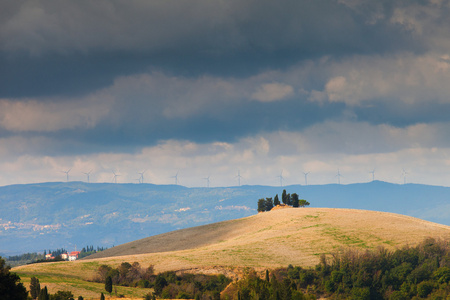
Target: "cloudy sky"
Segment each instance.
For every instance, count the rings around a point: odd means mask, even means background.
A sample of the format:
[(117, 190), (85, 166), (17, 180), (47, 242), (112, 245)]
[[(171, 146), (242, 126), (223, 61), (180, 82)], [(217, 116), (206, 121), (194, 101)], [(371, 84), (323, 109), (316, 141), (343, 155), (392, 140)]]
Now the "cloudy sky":
[(305, 184), (304, 173), (309, 172), (308, 184), (337, 183), (339, 170), (342, 184), (371, 181), (374, 169), (375, 179), (396, 183), (408, 182), (450, 186), (450, 2), (442, 0), (367, 1), (363, 0), (284, 0), (280, 1), (258, 0), (78, 0), (2, 1), (0, 15), (0, 185), (67, 180), (63, 171), (70, 170), (70, 180), (87, 180), (85, 173), (90, 172), (90, 182), (113, 182), (113, 170), (119, 183), (138, 183), (142, 171), (145, 183), (172, 184), (177, 173), (179, 183), (186, 186), (205, 186), (208, 175), (212, 186), (232, 186), (238, 184), (238, 171), (242, 184), (279, 185), (281, 173), (285, 184)]

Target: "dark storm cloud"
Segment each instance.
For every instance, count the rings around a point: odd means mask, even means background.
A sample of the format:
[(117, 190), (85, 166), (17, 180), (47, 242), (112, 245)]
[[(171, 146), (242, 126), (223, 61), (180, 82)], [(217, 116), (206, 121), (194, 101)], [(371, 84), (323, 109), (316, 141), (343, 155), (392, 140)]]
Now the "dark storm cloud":
[(376, 5), (346, 5), (337, 1), (219, 1), (188, 0), (176, 1), (162, 1), (16, 1), (8, 6), (0, 25), (0, 63), (4, 66), (0, 71), (0, 97), (19, 97), (81, 94), (97, 88), (109, 85), (116, 76), (137, 73), (147, 70), (162, 70), (175, 74), (194, 76), (205, 73), (221, 76), (247, 76), (264, 69), (285, 68), (297, 62), (329, 55), (336, 57), (363, 54), (403, 51), (422, 51), (426, 48), (407, 25), (390, 22), (395, 8), (389, 1)]
[(54, 155), (58, 153), (94, 153), (98, 151), (116, 151), (133, 152), (144, 146), (157, 144), (162, 140), (175, 139), (206, 143), (217, 141), (234, 142), (246, 137), (262, 133), (281, 131), (298, 132), (325, 122), (351, 121), (405, 127), (420, 123), (449, 121), (443, 111), (448, 109), (447, 100), (450, 92), (447, 88), (449, 60), (445, 54), (449, 47), (445, 29), (450, 25), (447, 17), (449, 10), (448, 1), (358, 1), (354, 0), (280, 1), (219, 1), (197, 0), (133, 1), (47, 1), (9, 1), (0, 14), (0, 110), (0, 126), (5, 135), (27, 138), (34, 136), (53, 141), (53, 147), (36, 147), (36, 152)]

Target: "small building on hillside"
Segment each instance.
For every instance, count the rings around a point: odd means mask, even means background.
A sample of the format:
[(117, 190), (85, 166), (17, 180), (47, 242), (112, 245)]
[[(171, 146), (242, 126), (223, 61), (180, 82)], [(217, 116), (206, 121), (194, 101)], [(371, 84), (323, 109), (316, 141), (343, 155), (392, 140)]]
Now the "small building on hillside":
[(74, 261), (78, 259), (78, 255), (81, 253), (78, 251), (72, 251), (71, 253), (70, 251), (69, 257), (69, 261)]
[(47, 254), (45, 256), (46, 261), (47, 260), (54, 259), (54, 258), (51, 253)]
[(68, 253), (62, 253), (61, 256), (62, 259), (67, 260), (69, 259), (69, 257)]

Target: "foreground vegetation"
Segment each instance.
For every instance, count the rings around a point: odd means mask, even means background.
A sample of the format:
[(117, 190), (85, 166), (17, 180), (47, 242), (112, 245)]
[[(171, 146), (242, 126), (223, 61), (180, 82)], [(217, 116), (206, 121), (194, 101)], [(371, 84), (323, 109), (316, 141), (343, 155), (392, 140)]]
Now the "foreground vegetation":
[[(331, 299), (385, 299), (392, 300), (415, 299), (447, 299), (450, 295), (450, 245), (448, 241), (431, 239), (430, 237), (415, 247), (406, 247), (393, 251), (388, 251), (383, 248), (364, 252), (347, 249), (333, 254), (327, 257), (322, 256), (319, 264), (312, 268), (295, 267), (290, 265), (286, 268), (278, 268), (267, 272), (262, 276), (249, 267), (244, 278), (230, 284), (231, 280), (222, 275), (216, 276), (197, 274), (178, 274), (174, 272), (165, 272), (154, 274), (152, 266), (142, 269), (138, 263), (123, 263), (116, 268), (106, 265), (99, 265), (96, 280), (110, 294), (117, 286), (140, 287), (147, 291), (146, 299), (211, 299), (248, 300), (253, 299), (296, 300), (324, 298)], [(16, 288), (10, 290), (23, 295), (24, 288), (16, 275), (9, 273), (9, 269), (3, 265), (5, 276), (1, 277), (0, 291), (6, 292), (5, 283), (13, 284)], [(63, 299), (64, 291), (51, 295), (49, 299)], [(8, 299), (26, 299), (24, 298), (4, 298)]]
[(185, 274), (177, 275), (174, 271), (160, 273), (156, 276), (153, 272), (153, 267), (143, 268), (136, 262), (132, 264), (125, 262), (115, 269), (107, 265), (100, 265), (97, 276), (94, 280), (105, 284), (105, 290), (110, 293), (113, 289), (113, 285), (128, 286), (130, 287), (153, 288), (152, 299), (155, 294), (158, 298), (167, 299), (220, 299), (220, 292), (232, 281), (223, 275)]
[(391, 252), (381, 248), (376, 251), (357, 252), (349, 250), (344, 252), (334, 254), (330, 262), (323, 256), (320, 263), (314, 268), (306, 269), (291, 266), (274, 270), (271, 273), (267, 272), (265, 278), (261, 278), (255, 272), (251, 272), (243, 279), (227, 289), (223, 294), (223, 299), (276, 299), (315, 299), (319, 297), (324, 297), (330, 299), (388, 299), (392, 300), (415, 299), (446, 299), (450, 294), (450, 248), (448, 242), (428, 239), (414, 248), (408, 247)]

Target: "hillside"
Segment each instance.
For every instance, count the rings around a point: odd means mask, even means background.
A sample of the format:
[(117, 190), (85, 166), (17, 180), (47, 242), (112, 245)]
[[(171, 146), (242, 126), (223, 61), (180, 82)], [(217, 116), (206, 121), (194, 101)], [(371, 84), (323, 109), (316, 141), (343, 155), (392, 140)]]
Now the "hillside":
[(176, 231), (143, 239), (117, 246), (89, 257), (88, 259), (104, 258), (121, 256), (120, 259), (127, 259), (123, 256), (130, 256), (143, 262), (151, 262), (153, 256), (165, 262), (155, 264), (158, 269), (164, 269), (169, 256), (171, 266), (177, 260), (181, 269), (194, 265), (202, 267), (218, 265), (225, 266), (274, 267), (289, 264), (308, 266), (317, 264), (320, 253), (329, 253), (337, 249), (350, 246), (362, 249), (373, 249), (381, 245), (390, 249), (407, 245), (414, 245), (428, 237), (450, 239), (450, 227), (402, 215), (371, 211), (347, 209), (313, 208), (291, 208), (262, 213), (249, 217)]
[(283, 187), (251, 186), (204, 188), (188, 188), (176, 185), (85, 183), (81, 182), (28, 184), (0, 187), (0, 255), (5, 256), (34, 251), (54, 250), (63, 247), (71, 251), (88, 245), (109, 247), (176, 230), (228, 220), (238, 219), (256, 214), (256, 203), (259, 198), (272, 197), (286, 189), (288, 193), (296, 193), (310, 202), (313, 207), (352, 208), (399, 213), (443, 224), (450, 225), (450, 188), (433, 186), (409, 184), (401, 185), (376, 181), (369, 183), (342, 185), (335, 184), (316, 186), (304, 186), (296, 185)]
[[(143, 268), (153, 264), (156, 272), (175, 270), (210, 273), (224, 273), (230, 276), (238, 276), (244, 267), (250, 267), (262, 270), (266, 268), (274, 268), (290, 264), (302, 266), (313, 266), (320, 260), (318, 256), (349, 247), (362, 250), (372, 250), (380, 246), (393, 249), (407, 245), (414, 246), (428, 237), (450, 239), (450, 227), (398, 214), (361, 210), (321, 208), (291, 208), (267, 212), (240, 219), (180, 230), (143, 239), (117, 246), (82, 260), (70, 262), (28, 265), (12, 269), (27, 282), (32, 275), (40, 278), (42, 285), (49, 281), (53, 290), (57, 290), (61, 285), (66, 289), (76, 288), (79, 295), (83, 289), (101, 291), (103, 286), (90, 287), (80, 281), (92, 279), (101, 263), (116, 266), (123, 262), (139, 262)], [(53, 283), (56, 277), (60, 281)]]

